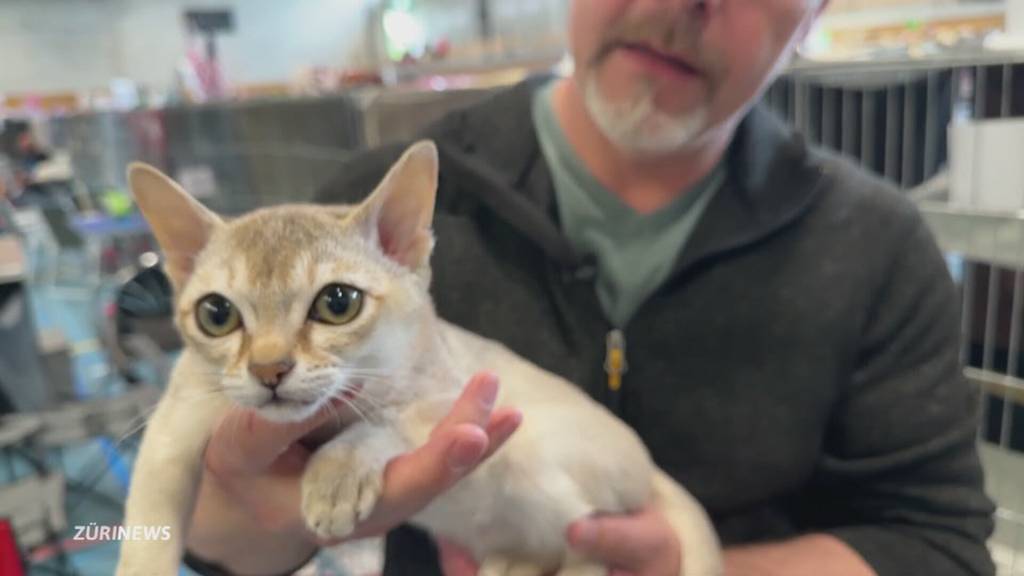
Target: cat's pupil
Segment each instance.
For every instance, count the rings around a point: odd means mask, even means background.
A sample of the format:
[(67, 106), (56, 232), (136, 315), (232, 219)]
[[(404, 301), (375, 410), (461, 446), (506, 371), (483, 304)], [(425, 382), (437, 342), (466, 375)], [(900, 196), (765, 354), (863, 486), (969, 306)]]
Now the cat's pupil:
[(232, 314), (232, 304), (226, 299), (218, 297), (212, 297), (205, 300), (202, 304), (205, 316), (214, 326), (224, 326), (231, 320)]
[(331, 286), (325, 292), (326, 305), (328, 309), (333, 315), (342, 316), (346, 314), (352, 304), (352, 295), (350, 291), (341, 286)]

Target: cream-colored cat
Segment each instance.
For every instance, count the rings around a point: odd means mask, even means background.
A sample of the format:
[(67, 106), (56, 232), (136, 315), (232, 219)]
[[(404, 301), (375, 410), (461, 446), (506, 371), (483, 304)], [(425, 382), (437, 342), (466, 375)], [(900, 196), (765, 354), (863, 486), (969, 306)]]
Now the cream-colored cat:
[(563, 576), (603, 576), (607, 570), (568, 553), (564, 537), (569, 523), (593, 512), (627, 512), (654, 501), (677, 530), (684, 550), (684, 576), (714, 576), (722, 573), (718, 539), (699, 503), (653, 465), (644, 446), (631, 429), (567, 381), (546, 372), (503, 347), (438, 319), (429, 296), (431, 228), (438, 174), (437, 151), (431, 142), (411, 146), (365, 203), (352, 207), (293, 205), (262, 209), (227, 223), (206, 209), (168, 178), (147, 165), (133, 165), (128, 172), (132, 190), (166, 256), (166, 267), (176, 290), (175, 319), (187, 345), (145, 433), (127, 499), (125, 526), (171, 526), (172, 541), (124, 542), (118, 572), (122, 576), (176, 575), (201, 470), (201, 454), (216, 421), (232, 405), (249, 407), (276, 421), (301, 420), (338, 396), (354, 404), (365, 416), (316, 451), (303, 477), (303, 514), (310, 528), (323, 537), (344, 537), (375, 506), (386, 461), (423, 443), (474, 372), (490, 369), (503, 381), (497, 404), (520, 408), (525, 422), (500, 451), (411, 521), (466, 548), (482, 561), (482, 576), (536, 576), (559, 567)]

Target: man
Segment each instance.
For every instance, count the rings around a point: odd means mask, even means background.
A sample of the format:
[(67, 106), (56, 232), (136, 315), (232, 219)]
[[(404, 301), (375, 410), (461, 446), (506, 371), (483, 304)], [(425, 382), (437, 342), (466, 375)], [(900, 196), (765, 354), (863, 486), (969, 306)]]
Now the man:
[[(706, 505), (725, 546), (728, 576), (984, 576), (995, 572), (984, 544), (994, 525), (974, 444), (976, 398), (959, 373), (955, 291), (933, 239), (916, 211), (889, 186), (830, 155), (810, 149), (766, 112), (752, 106), (785, 63), (823, 6), (816, 0), (576, 0), (570, 14), (571, 51), (577, 66), (571, 79), (530, 81), (447, 118), (426, 132), (441, 148), (433, 292), (441, 316), (491, 338), (581, 386), (639, 431), (658, 463)], [(235, 450), (219, 432), (207, 452), (208, 469), (189, 546), (194, 553), (247, 573), (271, 573), (297, 565), (315, 549), (298, 513), (297, 480), (308, 453), (292, 443), (319, 422), (277, 429), (251, 420), (254, 440)], [(381, 504), (360, 535), (383, 531), (399, 523), (502, 444), (518, 423), (517, 413), (490, 411), (494, 377), (476, 377), (429, 444), (389, 465)], [(605, 562), (616, 575), (675, 576), (686, 553), (661, 517), (647, 509), (631, 516), (581, 520), (567, 531), (570, 545)], [(437, 575), (436, 549), (428, 535), (402, 527), (389, 533), (385, 574)], [(398, 146), (360, 156), (321, 197), (326, 202), (354, 202), (369, 192), (401, 150)], [(451, 576), (473, 573), (472, 561), (442, 542), (444, 570)], [(286, 551), (275, 557), (259, 552), (266, 544)]]

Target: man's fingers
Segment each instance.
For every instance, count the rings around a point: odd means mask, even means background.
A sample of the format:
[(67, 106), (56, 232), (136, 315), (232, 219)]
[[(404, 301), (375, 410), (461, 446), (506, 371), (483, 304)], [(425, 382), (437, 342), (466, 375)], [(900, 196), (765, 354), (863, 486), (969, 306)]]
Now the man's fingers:
[(486, 429), (489, 443), (484, 459), (488, 458), (504, 444), (518, 428), (522, 422), (523, 417), (521, 412), (516, 409), (510, 408), (504, 408), (496, 411), (492, 415), (491, 420), (488, 424)]
[(417, 512), (476, 466), (485, 456), (491, 444), (486, 427), (493, 423), (496, 427), (495, 431), (505, 435), (509, 426), (508, 416), (503, 417), (499, 424), (491, 420), (491, 412), (498, 393), (498, 379), (492, 374), (484, 372), (474, 375), (443, 420), (439, 423), (425, 445), (412, 452), (396, 457), (385, 468), (384, 489), (378, 509), (387, 510), (386, 517), (378, 519), (388, 524), (401, 521)]
[(463, 423), (475, 424), (481, 428), (487, 425), (498, 394), (499, 384), (498, 378), (494, 374), (486, 372), (479, 372), (472, 377), (448, 413), (439, 423), (435, 430), (439, 431), (451, 426)]
[(439, 431), (420, 448), (392, 459), (385, 468), (383, 491), (373, 513), (356, 532), (356, 537), (364, 537), (378, 534), (411, 517), (466, 474), (481, 461), (488, 447), (488, 439), (484, 430), (472, 424), (462, 424)]
[(571, 546), (583, 554), (611, 567), (640, 572), (652, 561), (664, 557), (667, 551), (671, 549), (673, 533), (671, 528), (660, 515), (649, 509), (634, 515), (609, 516), (586, 519), (575, 522), (569, 528), (568, 539)]
[(420, 503), (424, 504), (448, 487), (479, 462), (488, 447), (488, 438), (483, 430), (471, 424), (461, 424), (442, 431), (419, 449), (396, 458), (389, 464), (385, 473), (385, 491), (396, 495), (395, 502), (405, 507), (419, 507)]
[(372, 513), (346, 540), (379, 536), (412, 516), (428, 505), (431, 501), (460, 479), (482, 460), (488, 445), (486, 433), (479, 428), (467, 423), (444, 430), (432, 437), (420, 448), (392, 459), (385, 468), (382, 492)]
[(516, 409), (502, 409), (494, 413), (484, 429), (470, 423), (451, 423), (447, 426), (440, 426), (426, 444), (418, 449), (394, 458), (385, 469), (383, 492), (373, 513), (357, 530), (353, 537), (359, 538), (379, 535), (413, 515), (471, 471), (505, 443), (522, 422), (522, 416)]
[(478, 567), (472, 555), (463, 549), (444, 540), (439, 540), (437, 543), (442, 571), (445, 576), (477, 576), (478, 571)]

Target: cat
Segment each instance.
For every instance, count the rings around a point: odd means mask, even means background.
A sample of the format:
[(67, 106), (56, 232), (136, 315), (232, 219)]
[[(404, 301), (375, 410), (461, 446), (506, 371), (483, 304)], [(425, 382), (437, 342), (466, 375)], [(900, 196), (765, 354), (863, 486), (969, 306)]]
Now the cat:
[(363, 416), (314, 452), (302, 478), (302, 516), (311, 530), (323, 538), (344, 537), (374, 507), (387, 460), (423, 444), (473, 373), (486, 369), (498, 375), (502, 382), (496, 406), (514, 406), (524, 413), (524, 423), (494, 455), (410, 521), (467, 549), (481, 562), (481, 576), (539, 576), (556, 569), (561, 576), (603, 576), (608, 570), (570, 552), (564, 537), (572, 521), (596, 512), (625, 513), (652, 503), (667, 517), (682, 544), (682, 576), (719, 576), (723, 570), (717, 534), (699, 502), (656, 467), (634, 431), (572, 384), (515, 355), (505, 347), (446, 322), (436, 315), (428, 290), (434, 237), (431, 230), (438, 179), (438, 151), (431, 141), (420, 141), (408, 148), (369, 197), (357, 206), (284, 205), (257, 210), (230, 221), (222, 220), (155, 168), (135, 163), (128, 170), (131, 191), (165, 255), (165, 268), (175, 290), (174, 318), (186, 345), (143, 436), (126, 503), (125, 526), (171, 526), (171, 541), (124, 541), (117, 573), (121, 576), (176, 575), (200, 476), (203, 449), (219, 417), (231, 406), (247, 407), (274, 421), (300, 421), (341, 395), (351, 400)]

